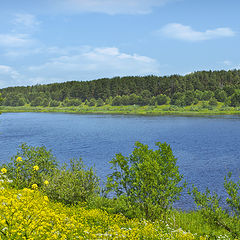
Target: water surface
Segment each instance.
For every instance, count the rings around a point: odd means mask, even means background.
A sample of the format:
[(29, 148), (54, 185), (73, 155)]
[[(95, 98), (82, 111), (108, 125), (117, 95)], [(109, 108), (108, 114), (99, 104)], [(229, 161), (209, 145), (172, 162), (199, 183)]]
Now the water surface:
[[(178, 164), (180, 172), (184, 175), (187, 182), (193, 183), (201, 189), (208, 187), (225, 197), (223, 186), (224, 176), (228, 171), (232, 171), (235, 179), (240, 175), (240, 116), (234, 116), (188, 117), (174, 116), (147, 116), (103, 115), (85, 115), (54, 113), (5, 113), (0, 116), (0, 163), (8, 162), (12, 156), (16, 153), (17, 146), (24, 142), (30, 145), (38, 146), (45, 145), (48, 149), (52, 149), (53, 153), (61, 163), (67, 162), (72, 158), (77, 158), (81, 157), (86, 165), (91, 166), (95, 165), (98, 175), (104, 180), (111, 171), (109, 161), (113, 158), (115, 154), (120, 152), (124, 155), (130, 154), (134, 148), (134, 144), (137, 140), (154, 148), (154, 142), (166, 142), (171, 145), (175, 156), (178, 158)], [(192, 207), (191, 199), (185, 194), (177, 206), (187, 209)]]

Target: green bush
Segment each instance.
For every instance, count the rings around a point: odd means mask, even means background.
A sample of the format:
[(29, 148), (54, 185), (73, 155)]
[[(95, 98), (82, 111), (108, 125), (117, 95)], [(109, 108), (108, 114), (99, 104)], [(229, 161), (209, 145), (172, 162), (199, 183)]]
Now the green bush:
[(55, 169), (54, 173), (48, 180), (49, 184), (43, 189), (50, 199), (55, 200), (61, 202), (65, 204), (72, 205), (81, 202), (86, 202), (97, 195), (99, 191), (99, 180), (96, 175), (92, 168), (86, 169), (81, 159), (77, 160), (70, 160), (69, 166), (65, 165), (60, 169)]
[(85, 202), (96, 195), (99, 191), (99, 180), (92, 168), (88, 169), (85, 168), (81, 159), (77, 160), (70, 160), (69, 167), (66, 163), (61, 169), (53, 154), (44, 147), (37, 147), (29, 146), (24, 143), (19, 148), (16, 155), (11, 158), (11, 162), (7, 164), (3, 164), (1, 168), (7, 168), (6, 176), (11, 182), (12, 187), (19, 189), (28, 188), (38, 188), (47, 194), (50, 199), (69, 204), (75, 204), (79, 202)]
[(221, 202), (221, 198), (215, 193), (211, 193), (207, 188), (204, 194), (200, 192), (194, 186), (191, 192), (195, 202), (200, 209), (202, 215), (206, 222), (207, 222), (214, 227), (217, 227), (228, 231), (231, 236), (235, 239), (240, 237), (240, 180), (237, 182), (233, 182), (231, 179), (231, 173), (229, 173), (224, 182), (224, 187), (228, 195), (226, 202), (227, 207), (223, 208)]
[(178, 168), (176, 164), (177, 159), (174, 157), (170, 146), (165, 143), (156, 143), (158, 149), (154, 151), (147, 146), (137, 142), (134, 150), (129, 157), (125, 157), (121, 154), (116, 154), (116, 157), (110, 162), (112, 165), (113, 173), (108, 176), (106, 188), (108, 192), (113, 192), (118, 197), (120, 197), (125, 200), (130, 209), (133, 209), (134, 212), (148, 219), (155, 219), (161, 214), (165, 214), (175, 200), (179, 198), (181, 192), (183, 187), (179, 184), (183, 177), (183, 176), (179, 174)]
[(55, 157), (53, 157), (52, 153), (43, 146), (41, 147), (37, 147), (29, 146), (25, 143), (18, 148), (16, 155), (12, 157), (10, 163), (1, 165), (7, 169), (7, 177), (13, 181), (12, 184), (15, 187), (19, 189), (29, 187), (33, 184), (37, 184), (39, 187), (43, 186), (45, 179), (50, 177), (55, 169), (58, 167)]

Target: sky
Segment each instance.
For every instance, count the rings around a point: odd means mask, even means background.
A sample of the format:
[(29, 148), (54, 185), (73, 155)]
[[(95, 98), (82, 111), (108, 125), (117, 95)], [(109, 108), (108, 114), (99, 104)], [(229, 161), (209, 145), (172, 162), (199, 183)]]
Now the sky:
[(184, 75), (192, 72), (204, 70), (227, 70), (240, 68), (240, 0), (234, 0), (20, 0), (0, 0), (0, 88), (15, 86), (22, 86), (71, 81), (87, 81), (106, 77), (125, 76), (138, 76), (153, 75), (162, 76), (176, 74)]

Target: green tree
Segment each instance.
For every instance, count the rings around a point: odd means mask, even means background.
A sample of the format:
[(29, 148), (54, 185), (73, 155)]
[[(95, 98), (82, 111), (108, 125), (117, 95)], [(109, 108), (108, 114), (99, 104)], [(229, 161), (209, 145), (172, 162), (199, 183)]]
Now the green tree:
[(218, 103), (216, 98), (212, 97), (209, 101), (209, 105), (212, 106), (217, 106), (218, 104)]
[(189, 90), (185, 92), (184, 101), (185, 99), (185, 105), (187, 105), (187, 106), (192, 104), (196, 104), (198, 101), (196, 97), (195, 96), (194, 92)]
[(140, 105), (149, 105), (151, 97), (152, 97), (151, 92), (148, 90), (143, 90), (143, 92), (142, 90), (140, 94), (141, 100)]
[(58, 107), (60, 104), (60, 102), (56, 100), (51, 100), (50, 103), (50, 107)]
[(240, 105), (240, 90), (238, 89), (239, 90), (235, 90), (234, 94), (230, 97), (231, 104), (230, 105), (234, 107), (239, 107)]
[(95, 98), (91, 98), (89, 102), (88, 106), (95, 106), (96, 104), (96, 99)]
[(112, 101), (112, 105), (114, 106), (118, 106), (122, 105), (122, 97), (118, 95), (119, 96), (114, 97)]
[(103, 99), (100, 98), (96, 100), (98, 101), (96, 103), (98, 108), (99, 107), (104, 105), (104, 103)]
[(41, 106), (42, 104), (42, 98), (41, 97), (37, 97), (32, 100), (30, 105), (33, 106)]
[(216, 90), (214, 95), (217, 100), (217, 101), (221, 102), (225, 102), (227, 98), (227, 94), (224, 90), (218, 89)]
[(167, 104), (168, 100), (169, 102), (169, 97), (165, 96), (167, 95), (161, 94), (156, 96), (156, 101), (158, 105), (162, 105)]
[(178, 92), (177, 92), (172, 96), (171, 101), (171, 105), (182, 106), (186, 105), (185, 104), (185, 100), (184, 93)]
[(155, 151), (138, 142), (135, 145), (135, 149), (129, 157), (125, 157), (121, 154), (116, 154), (116, 157), (110, 162), (112, 165), (113, 173), (108, 176), (107, 183), (107, 188), (108, 192), (113, 191), (117, 197), (123, 197), (130, 206), (137, 211), (139, 211), (142, 216), (148, 219), (154, 219), (158, 214), (165, 213), (171, 207), (173, 202), (178, 199), (182, 190), (183, 186), (180, 185), (180, 181), (182, 180), (183, 176), (179, 174), (179, 170), (176, 164), (177, 159), (175, 158), (169, 145), (163, 143), (157, 142), (156, 145), (159, 148)]
[(41, 103), (41, 106), (46, 107), (48, 107), (49, 103), (49, 100), (46, 98), (44, 98)]

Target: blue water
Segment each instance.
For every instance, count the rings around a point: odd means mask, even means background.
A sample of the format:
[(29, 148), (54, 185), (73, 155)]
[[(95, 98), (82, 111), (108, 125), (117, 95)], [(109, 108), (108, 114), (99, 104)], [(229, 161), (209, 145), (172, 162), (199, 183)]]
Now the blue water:
[[(109, 162), (116, 154), (120, 152), (124, 155), (130, 154), (134, 147), (134, 142), (139, 141), (154, 148), (154, 143), (158, 141), (170, 144), (174, 154), (178, 159), (177, 163), (180, 171), (185, 177), (188, 183), (195, 184), (201, 191), (207, 187), (215, 191), (224, 198), (225, 196), (223, 185), (224, 177), (228, 171), (232, 171), (234, 179), (237, 180), (240, 173), (240, 116), (185, 117), (175, 116), (135, 116), (113, 115), (85, 115), (54, 113), (5, 113), (0, 116), (0, 163), (8, 162), (16, 152), (17, 147), (24, 142), (30, 145), (38, 146), (45, 145), (48, 149), (52, 149), (53, 153), (61, 163), (70, 161), (68, 159), (81, 157), (87, 166), (95, 166), (98, 176), (104, 181), (106, 177), (111, 171)], [(184, 209), (189, 209), (193, 207), (192, 199), (186, 194), (183, 194), (183, 198), (175, 205)]]

